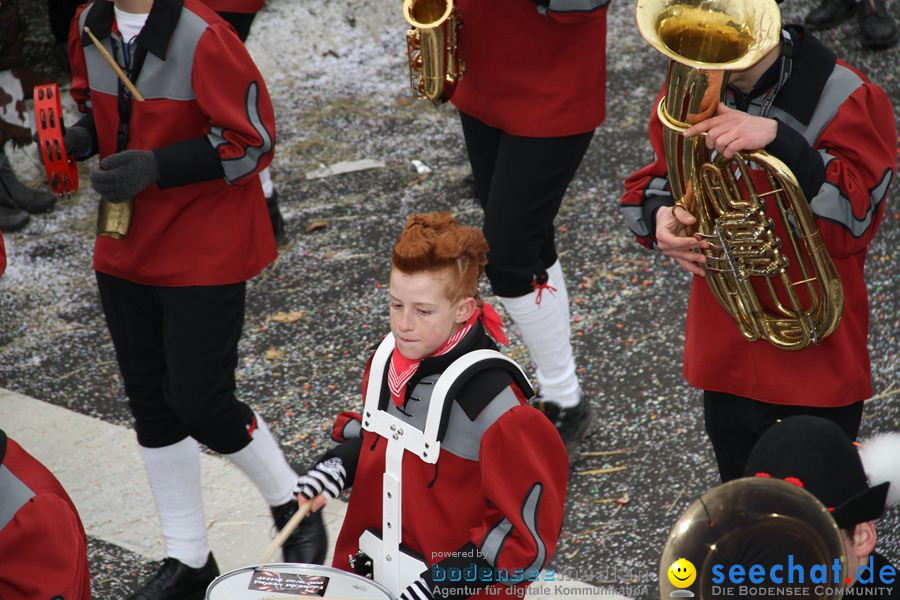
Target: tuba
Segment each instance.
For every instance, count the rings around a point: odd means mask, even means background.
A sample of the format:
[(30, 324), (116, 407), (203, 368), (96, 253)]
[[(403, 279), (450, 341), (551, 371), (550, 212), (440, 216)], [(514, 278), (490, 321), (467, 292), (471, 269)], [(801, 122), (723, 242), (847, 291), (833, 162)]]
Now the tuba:
[[(764, 569), (764, 579), (758, 587), (769, 588), (782, 585), (769, 577), (775, 564), (783, 565), (779, 575), (787, 575), (788, 555), (793, 564), (802, 566), (805, 583), (786, 583), (785, 587), (802, 587), (806, 593), (792, 596), (807, 599), (836, 600), (842, 597), (849, 564), (839, 528), (826, 507), (813, 495), (799, 486), (776, 478), (750, 477), (727, 482), (703, 494), (680, 517), (669, 534), (661, 556), (659, 570), (659, 590), (661, 599), (693, 597), (703, 600), (725, 597), (766, 597), (766, 590), (739, 592), (741, 588), (757, 587), (746, 577), (741, 584), (732, 583), (727, 575), (732, 565), (743, 565), (745, 578), (751, 566), (758, 565)], [(688, 560), (697, 576), (689, 585), (676, 587), (667, 573), (679, 559)], [(810, 575), (812, 566), (825, 565), (828, 584), (812, 584)], [(835, 573), (833, 566), (836, 559), (840, 562), (840, 573)], [(723, 565), (722, 570), (713, 570), (714, 565)], [(715, 575), (724, 573), (724, 579)]]
[[(711, 247), (701, 250), (706, 257), (706, 280), (715, 298), (737, 324), (744, 338), (751, 342), (762, 338), (782, 350), (800, 350), (817, 344), (837, 328), (843, 307), (843, 290), (839, 276), (819, 232), (808, 203), (792, 172), (778, 159), (761, 150), (737, 153), (729, 160), (720, 155), (713, 158), (700, 135), (686, 140), (681, 134), (692, 125), (714, 115), (730, 71), (746, 70), (779, 44), (781, 33), (781, 14), (774, 0), (638, 0), (636, 16), (640, 33), (649, 44), (670, 58), (665, 95), (657, 110), (664, 129), (664, 149), (671, 189), (677, 204), (698, 218), (697, 230), (685, 232), (708, 241)], [(762, 169), (771, 191), (757, 191), (750, 172)], [(792, 258), (787, 255), (774, 221), (766, 212), (767, 202), (786, 235)], [(792, 259), (795, 276), (788, 274)], [(768, 308), (759, 297), (768, 298)]]
[(409, 63), (410, 84), (413, 94), (418, 98), (430, 100), (434, 105), (440, 105), (451, 98), (459, 80), (463, 77), (465, 66), (459, 59), (457, 37), (461, 22), (453, 0), (404, 0), (403, 9), (404, 16), (412, 28), (407, 33), (407, 51)]

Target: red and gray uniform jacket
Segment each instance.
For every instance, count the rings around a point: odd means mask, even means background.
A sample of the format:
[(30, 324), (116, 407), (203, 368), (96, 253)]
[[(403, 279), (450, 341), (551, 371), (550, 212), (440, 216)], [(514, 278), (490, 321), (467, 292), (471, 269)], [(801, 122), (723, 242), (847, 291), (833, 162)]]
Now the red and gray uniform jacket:
[[(836, 266), (844, 289), (843, 317), (836, 331), (816, 346), (795, 352), (778, 350), (766, 341), (746, 342), (734, 322), (716, 301), (703, 277), (693, 277), (688, 309), (683, 372), (692, 387), (729, 393), (769, 403), (839, 408), (872, 396), (869, 355), (867, 350), (868, 302), (863, 270), (867, 249), (883, 217), (888, 188), (897, 167), (896, 125), (891, 104), (884, 91), (799, 28), (790, 28), (792, 54), (788, 80), (777, 83), (785, 56), (770, 69), (776, 87), (762, 85), (743, 98), (730, 89), (725, 103), (759, 116), (770, 92), (776, 93), (766, 115), (778, 121), (777, 138), (764, 149), (783, 161), (794, 172), (805, 193), (826, 246)], [(655, 161), (627, 177), (620, 209), (639, 242), (650, 249), (654, 244), (656, 209), (673, 204), (664, 157), (661, 126), (654, 104), (649, 129)], [(776, 223), (776, 233), (783, 241), (788, 238), (783, 223), (770, 203), (766, 210)], [(798, 282), (797, 261), (789, 247), (784, 247), (792, 265), (792, 279)], [(761, 194), (770, 188), (756, 170), (751, 173)], [(767, 292), (758, 296), (771, 307)]]
[[(444, 570), (475, 565), (479, 573), (499, 571), (513, 581), (530, 569), (540, 570), (553, 555), (562, 524), (567, 480), (568, 458), (560, 437), (546, 417), (527, 403), (508, 371), (492, 367), (467, 380), (456, 395), (437, 464), (427, 464), (408, 451), (403, 458), (402, 544), (430, 567), (423, 575), (431, 591), (444, 586), (459, 588), (461, 583), (433, 580), (434, 564)], [(360, 536), (368, 529), (380, 535), (382, 520), (382, 479), (385, 468), (385, 439), (361, 428), (359, 413), (342, 413), (337, 419), (332, 438), (341, 443), (322, 457), (340, 456), (347, 472), (346, 486), (352, 486), (348, 509), (336, 546), (333, 566), (352, 571), (347, 557), (358, 553)], [(385, 375), (381, 397), (390, 415), (423, 429), (434, 383), (445, 369), (463, 354), (480, 349), (497, 349), (479, 323), (449, 354), (423, 360), (407, 388), (405, 405), (398, 407), (391, 402)], [(490, 595), (485, 590), (489, 582), (465, 582), (469, 589), (483, 588), (478, 597)], [(499, 584), (501, 594), (515, 594), (516, 585)], [(448, 598), (462, 597), (448, 590)], [(368, 382), (368, 367), (363, 388)]]
[(87, 600), (91, 598), (86, 548), (86, 536), (75, 506), (58, 481), (46, 468), (0, 430), (0, 598), (47, 600), (58, 597), (68, 600)]
[(117, 151), (119, 81), (82, 29), (86, 24), (121, 64), (133, 65), (139, 51), (146, 56), (135, 85), (146, 101), (124, 100), (130, 104), (127, 149), (153, 150), (159, 169), (159, 181), (134, 197), (134, 215), (129, 236), (124, 241), (98, 236), (93, 263), (95, 270), (143, 284), (166, 286), (215, 285), (241, 282), (253, 277), (276, 258), (275, 243), (258, 174), (272, 159), (275, 140), (274, 112), (262, 77), (235, 32), (210, 9), (197, 0), (156, 0), (140, 34), (129, 46), (129, 59), (114, 25), (113, 3), (100, 0), (89, 5), (74, 19), (69, 40), (73, 96), (85, 116), (79, 123), (96, 133), (94, 149), (102, 158)]
[(490, 0), (457, 0), (463, 24), (459, 34), (460, 59), (466, 64), (466, 71), (451, 100), (460, 111), (511, 135), (533, 137), (561, 137), (593, 131), (604, 119), (606, 74), (605, 69), (607, 0)]

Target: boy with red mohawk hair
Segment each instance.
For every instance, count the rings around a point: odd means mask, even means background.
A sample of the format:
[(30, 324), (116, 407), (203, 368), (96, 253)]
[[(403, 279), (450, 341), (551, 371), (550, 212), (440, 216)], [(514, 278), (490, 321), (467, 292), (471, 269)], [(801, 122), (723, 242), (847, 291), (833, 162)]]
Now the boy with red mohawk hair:
[[(336, 545), (334, 565), (343, 569), (372, 570), (375, 580), (386, 586), (394, 597), (413, 599), (476, 597), (499, 580), (526, 585), (553, 555), (562, 523), (568, 463), (565, 447), (551, 423), (526, 401), (534, 393), (519, 366), (498, 352), (495, 340), (506, 343), (496, 312), (478, 296), (478, 281), (487, 261), (487, 244), (480, 229), (461, 226), (449, 213), (432, 213), (410, 216), (393, 250), (389, 289), (391, 330), (369, 361), (364, 377), (364, 413), (341, 413), (331, 436), (340, 443), (297, 483), (301, 505), (312, 499), (314, 511), (352, 485), (348, 511)], [(475, 575), (450, 583), (444, 574), (455, 568)], [(502, 585), (512, 595), (518, 586)]]

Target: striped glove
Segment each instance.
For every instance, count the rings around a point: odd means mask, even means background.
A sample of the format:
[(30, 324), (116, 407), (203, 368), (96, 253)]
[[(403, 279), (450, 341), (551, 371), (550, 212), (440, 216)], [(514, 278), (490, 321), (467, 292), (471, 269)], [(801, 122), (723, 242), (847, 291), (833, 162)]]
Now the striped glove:
[(315, 467), (299, 478), (294, 490), (294, 495), (301, 495), (310, 500), (321, 494), (329, 499), (333, 499), (340, 495), (345, 483), (346, 473), (340, 458), (335, 457), (318, 463)]
[(433, 595), (429, 589), (426, 581), (421, 577), (405, 588), (398, 600), (433, 600)]

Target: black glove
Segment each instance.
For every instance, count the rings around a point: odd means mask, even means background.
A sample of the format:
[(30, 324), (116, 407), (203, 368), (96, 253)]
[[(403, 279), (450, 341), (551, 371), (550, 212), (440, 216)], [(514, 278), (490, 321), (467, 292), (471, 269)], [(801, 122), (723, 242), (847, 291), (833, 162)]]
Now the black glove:
[(74, 124), (73, 126), (66, 128), (63, 138), (63, 143), (67, 154), (78, 160), (88, 156), (92, 153), (93, 142), (91, 133), (85, 128)]
[(398, 600), (433, 600), (433, 596), (425, 580), (420, 577), (420, 578), (405, 588)]
[(114, 203), (123, 202), (141, 192), (159, 180), (159, 171), (153, 152), (144, 150), (126, 150), (106, 157), (100, 163), (101, 170), (90, 173), (92, 186), (104, 199)]
[[(64, 129), (63, 143), (66, 153), (77, 161), (91, 154), (93, 143), (91, 134), (86, 128), (76, 125)], [(32, 137), (33, 142), (40, 145), (39, 135), (36, 131)]]
[(294, 492), (295, 496), (299, 494), (310, 500), (321, 494), (330, 499), (334, 499), (339, 496), (344, 487), (346, 475), (341, 459), (334, 457), (319, 463), (312, 469), (298, 479)]

